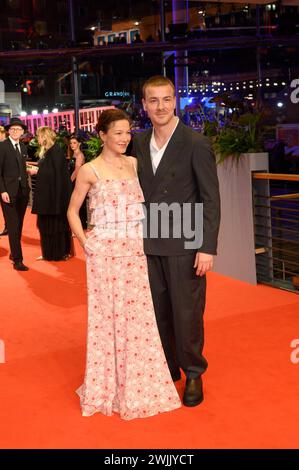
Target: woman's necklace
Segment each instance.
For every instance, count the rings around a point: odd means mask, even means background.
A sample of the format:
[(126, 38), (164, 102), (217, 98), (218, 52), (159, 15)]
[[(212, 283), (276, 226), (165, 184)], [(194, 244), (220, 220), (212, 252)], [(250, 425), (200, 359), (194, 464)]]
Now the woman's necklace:
[(122, 170), (123, 170), (123, 165), (122, 163), (114, 164), (110, 162), (107, 160), (102, 156), (102, 160), (103, 159), (105, 163), (107, 163), (115, 168)]

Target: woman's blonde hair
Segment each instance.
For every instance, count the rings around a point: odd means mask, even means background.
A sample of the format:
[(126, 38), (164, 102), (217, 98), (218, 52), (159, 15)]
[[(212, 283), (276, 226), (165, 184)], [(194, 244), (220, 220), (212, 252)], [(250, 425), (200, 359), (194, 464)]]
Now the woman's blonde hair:
[(51, 128), (47, 126), (42, 126), (44, 127), (39, 127), (36, 132), (36, 136), (42, 138), (43, 142), (38, 152), (38, 157), (42, 158), (47, 150), (53, 146), (55, 142), (57, 137), (55, 131)]
[(6, 131), (4, 127), (2, 126), (0, 126), (0, 133), (2, 134), (6, 134)]

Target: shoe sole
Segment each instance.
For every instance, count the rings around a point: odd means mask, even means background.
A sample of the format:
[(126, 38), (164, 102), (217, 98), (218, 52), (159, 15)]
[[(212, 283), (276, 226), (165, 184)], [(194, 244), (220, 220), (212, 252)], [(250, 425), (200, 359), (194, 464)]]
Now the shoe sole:
[(198, 401), (194, 402), (184, 402), (184, 399), (183, 402), (184, 406), (189, 407), (193, 407), (197, 406), (203, 402), (204, 398), (202, 398)]

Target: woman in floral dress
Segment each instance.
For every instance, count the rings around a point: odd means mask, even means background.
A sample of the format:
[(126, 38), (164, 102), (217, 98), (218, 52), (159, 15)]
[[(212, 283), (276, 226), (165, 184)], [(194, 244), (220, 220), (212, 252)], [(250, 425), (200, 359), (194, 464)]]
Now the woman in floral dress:
[[(89, 416), (97, 412), (110, 416), (114, 412), (119, 413), (121, 418), (128, 419), (146, 417), (179, 408), (181, 403), (167, 366), (157, 327), (149, 284), (146, 258), (143, 251), (142, 224), (143, 214), (142, 204), (144, 200), (137, 176), (137, 162), (135, 158), (123, 155), (131, 138), (129, 118), (122, 110), (113, 109), (102, 112), (97, 125), (97, 129), (104, 144), (102, 153), (93, 161), (82, 166), (78, 173), (74, 190), (68, 212), (70, 226), (85, 250), (87, 263), (88, 308), (87, 356), (84, 383), (78, 390), (83, 416)], [(87, 193), (90, 201), (92, 231), (85, 235), (80, 221), (79, 209)]]

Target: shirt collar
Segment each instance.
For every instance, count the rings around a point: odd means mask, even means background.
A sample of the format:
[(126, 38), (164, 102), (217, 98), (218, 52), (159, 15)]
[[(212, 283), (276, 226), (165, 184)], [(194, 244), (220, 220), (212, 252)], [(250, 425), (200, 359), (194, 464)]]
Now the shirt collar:
[(9, 138), (14, 147), (15, 147), (16, 143), (18, 145), (21, 143), (19, 141), (15, 141), (15, 140), (10, 137), (12, 136), (7, 137)]
[(153, 129), (151, 137), (150, 145), (155, 149), (155, 151), (159, 152), (166, 147), (175, 131), (179, 122), (179, 118), (176, 116), (175, 115), (176, 123), (172, 132), (168, 139), (164, 145), (164, 146), (159, 149), (156, 143), (155, 137), (154, 128)]

